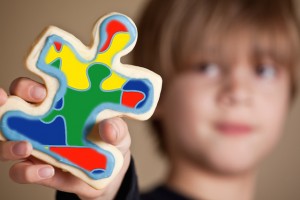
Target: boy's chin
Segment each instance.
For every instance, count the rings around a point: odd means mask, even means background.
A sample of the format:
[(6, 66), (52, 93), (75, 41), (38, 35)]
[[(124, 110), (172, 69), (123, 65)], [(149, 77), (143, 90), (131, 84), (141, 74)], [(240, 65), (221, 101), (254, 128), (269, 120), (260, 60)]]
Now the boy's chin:
[(207, 159), (206, 162), (205, 166), (212, 171), (213, 171), (218, 174), (225, 175), (235, 176), (247, 174), (256, 172), (256, 171), (259, 166), (261, 159), (250, 157), (246, 155), (244, 156), (238, 155), (234, 155), (234, 152), (231, 156), (221, 155), (213, 157)]

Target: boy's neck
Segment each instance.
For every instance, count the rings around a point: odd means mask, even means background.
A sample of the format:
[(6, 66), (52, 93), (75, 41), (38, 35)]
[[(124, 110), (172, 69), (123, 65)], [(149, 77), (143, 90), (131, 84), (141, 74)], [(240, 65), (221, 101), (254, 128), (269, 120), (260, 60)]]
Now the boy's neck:
[(204, 169), (202, 169), (191, 164), (183, 162), (173, 163), (171, 168), (170, 173), (167, 178), (167, 186), (182, 194), (192, 198), (199, 199), (220, 200), (218, 199), (227, 200), (250, 200), (254, 199), (255, 188), (256, 182), (256, 171), (254, 170), (250, 172), (232, 176), (227, 175), (227, 176), (210, 172)]

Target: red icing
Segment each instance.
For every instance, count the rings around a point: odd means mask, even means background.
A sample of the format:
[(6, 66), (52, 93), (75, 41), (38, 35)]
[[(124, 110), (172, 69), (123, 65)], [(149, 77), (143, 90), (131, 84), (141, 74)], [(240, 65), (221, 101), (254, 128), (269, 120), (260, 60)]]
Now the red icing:
[(134, 108), (144, 97), (144, 94), (139, 92), (123, 92), (122, 97), (122, 104), (128, 107)]
[(80, 167), (89, 171), (91, 171), (97, 169), (106, 169), (106, 166), (107, 162), (106, 157), (95, 150), (91, 148), (85, 147), (49, 147), (52, 152), (56, 153), (72, 162)]
[(62, 44), (59, 42), (54, 42), (55, 48), (58, 52), (59, 51), (61, 50)]
[(109, 22), (106, 28), (107, 34), (108, 34), (107, 39), (104, 45), (100, 50), (100, 52), (102, 52), (106, 50), (109, 46), (109, 45), (111, 42), (111, 40), (114, 34), (118, 32), (128, 32), (128, 31), (125, 25), (120, 22), (116, 20), (113, 20)]

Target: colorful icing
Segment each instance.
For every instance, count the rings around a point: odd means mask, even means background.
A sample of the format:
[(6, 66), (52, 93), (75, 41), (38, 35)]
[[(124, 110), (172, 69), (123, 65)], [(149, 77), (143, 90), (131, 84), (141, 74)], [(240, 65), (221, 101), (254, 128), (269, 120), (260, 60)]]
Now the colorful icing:
[(35, 149), (43, 152), (65, 164), (75, 167), (83, 171), (90, 177), (97, 180), (108, 177), (111, 175), (115, 162), (113, 155), (108, 151), (101, 148), (87, 139), (87, 135), (91, 130), (99, 113), (107, 109), (117, 111), (126, 115), (125, 113), (142, 114), (150, 110), (153, 105), (154, 91), (153, 84), (146, 78), (132, 78), (115, 71), (112, 65), (115, 59), (119, 53), (129, 47), (136, 40), (137, 34), (135, 26), (123, 15), (116, 14), (108, 17), (99, 25), (99, 33), (100, 39), (95, 56), (90, 60), (85, 60), (69, 41), (55, 34), (48, 36), (37, 61), (36, 67), (46, 73), (58, 79), (60, 84), (59, 90), (57, 91), (50, 110), (44, 116), (31, 116), (20, 111), (7, 111), (2, 118), (2, 131), (4, 136), (10, 140), (29, 140)]

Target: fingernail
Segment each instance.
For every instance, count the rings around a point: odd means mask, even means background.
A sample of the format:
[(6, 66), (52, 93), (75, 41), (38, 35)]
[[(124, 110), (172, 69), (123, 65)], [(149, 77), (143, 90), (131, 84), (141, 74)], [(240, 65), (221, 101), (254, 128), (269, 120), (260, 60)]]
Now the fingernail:
[(34, 86), (33, 88), (32, 86), (30, 93), (32, 97), (39, 100), (44, 98), (46, 95), (46, 90), (42, 87), (38, 86)]
[(54, 169), (51, 167), (44, 167), (38, 170), (38, 175), (42, 178), (49, 178), (53, 176), (54, 174)]
[(18, 142), (20, 143), (16, 143), (13, 147), (12, 149), (13, 153), (19, 156), (25, 156), (27, 151), (27, 147), (26, 142)]

